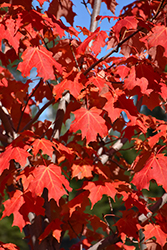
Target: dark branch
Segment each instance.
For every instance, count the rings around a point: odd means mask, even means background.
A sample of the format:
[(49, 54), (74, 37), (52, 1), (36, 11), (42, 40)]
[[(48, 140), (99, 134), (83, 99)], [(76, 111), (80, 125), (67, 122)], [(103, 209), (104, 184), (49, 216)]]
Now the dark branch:
[(34, 118), (29, 121), (21, 131), (22, 132), (30, 127), (39, 117), (44, 110), (51, 104), (55, 101), (55, 98), (53, 98), (43, 106), (37, 113), (34, 117)]

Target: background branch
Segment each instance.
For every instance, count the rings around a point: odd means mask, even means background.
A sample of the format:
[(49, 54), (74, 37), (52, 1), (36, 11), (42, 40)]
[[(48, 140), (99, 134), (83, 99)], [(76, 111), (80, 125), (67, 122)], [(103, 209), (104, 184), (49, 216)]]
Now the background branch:
[(27, 130), (39, 117), (46, 108), (55, 101), (55, 98), (53, 98), (45, 104), (37, 113), (34, 117), (34, 118), (31, 119), (24, 127), (21, 131), (22, 132), (25, 130)]
[(100, 11), (101, 4), (101, 0), (94, 0), (93, 11), (91, 17), (90, 29), (88, 29), (92, 32), (94, 32), (96, 30), (98, 23), (98, 21), (96, 21), (96, 17), (99, 15)]

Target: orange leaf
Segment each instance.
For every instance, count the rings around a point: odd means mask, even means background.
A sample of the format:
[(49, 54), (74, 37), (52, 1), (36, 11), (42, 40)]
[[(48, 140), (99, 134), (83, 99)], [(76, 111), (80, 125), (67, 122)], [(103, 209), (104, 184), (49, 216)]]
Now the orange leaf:
[(145, 39), (149, 42), (148, 43), (150, 49), (151, 47), (160, 45), (164, 47), (165, 51), (165, 57), (167, 53), (166, 51), (167, 43), (167, 28), (163, 25), (159, 26), (155, 26), (152, 30), (151, 34), (148, 37), (144, 38), (145, 41)]
[(15, 147), (14, 140), (10, 145), (6, 147), (6, 149), (2, 154), (1, 152), (0, 159), (0, 175), (5, 169), (9, 169), (10, 160), (14, 159), (17, 162), (22, 166), (24, 166), (25, 165), (27, 161), (27, 157), (31, 155), (22, 147), (16, 146)]
[(48, 51), (45, 47), (41, 46), (37, 46), (39, 47), (32, 47), (28, 48), (23, 52), (22, 56), (23, 62), (20, 62), (18, 66), (18, 70), (20, 70), (23, 76), (29, 76), (32, 68), (35, 67), (37, 68), (38, 76), (44, 78), (44, 80), (53, 79), (55, 79), (54, 71), (53, 70), (53, 66), (60, 72), (58, 73), (62, 73), (62, 68), (60, 64), (56, 62), (54, 58), (52, 56), (52, 52)]
[(47, 154), (48, 156), (52, 157), (53, 152), (53, 148), (54, 144), (50, 141), (45, 139), (46, 138), (41, 138), (43, 139), (37, 139), (32, 143), (34, 156), (36, 156), (36, 154), (40, 151), (38, 150), (42, 150), (43, 152), (43, 154)]
[(105, 121), (100, 115), (100, 114), (102, 111), (94, 107), (89, 110), (83, 107), (80, 108), (80, 109), (74, 112), (73, 112), (75, 116), (75, 119), (71, 125), (70, 131), (75, 132), (79, 130), (81, 130), (82, 134), (82, 138), (83, 140), (85, 136), (87, 140), (87, 144), (91, 141), (95, 141), (98, 133), (103, 137), (107, 135), (108, 131), (106, 124), (105, 126)]
[(0, 250), (19, 250), (19, 249), (15, 244), (11, 243), (4, 243), (0, 241)]
[(93, 35), (91, 35), (85, 39), (77, 49), (76, 52), (77, 56), (79, 54), (84, 54), (85, 51), (90, 42), (95, 38), (98, 33), (100, 29), (99, 27), (91, 34)]
[(22, 192), (18, 190), (17, 189), (12, 198), (4, 202), (3, 204), (5, 208), (4, 213), (3, 211), (2, 219), (7, 216), (11, 215), (13, 213), (14, 215), (13, 226), (15, 225), (19, 227), (21, 232), (22, 230), (22, 229), (25, 225), (25, 221), (23, 217), (24, 216), (20, 214), (19, 211), (20, 208), (24, 202), (24, 199), (22, 195)]
[(150, 224), (145, 226), (145, 232), (144, 230), (145, 240), (147, 240), (153, 237), (156, 237), (156, 242), (163, 247), (166, 243), (167, 234), (163, 231), (162, 230), (160, 226), (159, 225), (155, 225), (150, 223)]
[(77, 159), (72, 166), (72, 178), (77, 177), (79, 178), (77, 179), (83, 179), (84, 177), (89, 178), (93, 176), (92, 174), (93, 168), (94, 170), (93, 162), (89, 159), (85, 159), (85, 158), (83, 159)]
[(27, 223), (28, 225), (29, 221), (28, 216), (29, 212), (33, 212), (37, 215), (44, 215), (44, 208), (42, 208), (42, 207), (44, 203), (44, 199), (41, 197), (37, 197), (35, 200), (32, 196), (30, 192), (27, 192), (23, 194), (24, 193), (19, 190), (16, 190), (14, 194), (11, 198), (11, 199), (6, 200), (3, 204), (5, 208), (2, 217), (3, 218), (12, 214), (13, 212), (14, 217), (13, 222), (13, 226), (18, 226), (20, 229), (21, 232), (23, 228)]
[(5, 23), (6, 24), (6, 28), (2, 23), (0, 26), (0, 41), (1, 43), (2, 39), (7, 39), (10, 45), (13, 46), (13, 47), (18, 54), (19, 43), (19, 39), (20, 39), (22, 35), (18, 32), (16, 32), (16, 20), (12, 19), (7, 19)]
[(123, 182), (114, 182), (116, 183), (107, 182), (103, 183), (102, 181), (97, 181), (93, 182), (87, 182), (87, 185), (86, 185), (82, 188), (90, 191), (89, 198), (92, 204), (91, 208), (101, 199), (103, 195), (107, 195), (114, 199), (116, 194), (118, 192), (116, 188), (121, 184), (123, 184)]
[(152, 178), (153, 179), (157, 182), (158, 185), (162, 185), (165, 190), (167, 190), (167, 183), (166, 179), (167, 173), (167, 158), (162, 154), (160, 154), (154, 155), (153, 152), (151, 156), (150, 156), (142, 170), (135, 174), (133, 179), (132, 182), (139, 190), (146, 188), (147, 190), (149, 187), (149, 182)]
[[(53, 94), (57, 95), (56, 96), (56, 100), (60, 98), (61, 97), (64, 90), (69, 90), (72, 95), (76, 98), (77, 98), (80, 93), (81, 89), (82, 91), (83, 86), (81, 77), (81, 73), (73, 72), (72, 73), (70, 72), (63, 81), (55, 86), (54, 86), (53, 90)], [(83, 78), (83, 75), (82, 76)]]
[[(34, 177), (34, 181), (31, 182), (29, 188), (29, 189), (32, 193), (33, 196), (37, 196), (35, 195), (41, 196), (42, 193), (44, 188), (47, 188), (49, 192), (48, 197), (49, 197), (49, 201), (52, 197), (58, 203), (60, 198), (67, 193), (65, 189), (66, 188), (69, 192), (72, 190), (69, 185), (69, 183), (65, 177), (61, 174), (61, 169), (59, 166), (52, 164), (51, 164), (48, 166), (41, 165), (33, 170), (32, 173)], [(65, 187), (65, 188), (63, 187), (64, 185)]]

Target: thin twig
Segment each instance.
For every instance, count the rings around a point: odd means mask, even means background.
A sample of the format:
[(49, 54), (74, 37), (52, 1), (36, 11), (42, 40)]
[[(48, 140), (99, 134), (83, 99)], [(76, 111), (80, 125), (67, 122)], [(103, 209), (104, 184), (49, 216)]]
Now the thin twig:
[(23, 116), (25, 110), (29, 101), (34, 94), (37, 89), (39, 86), (41, 82), (41, 78), (39, 82), (40, 83), (38, 83), (32, 92), (29, 96), (22, 111), (21, 114), (18, 125), (16, 130), (18, 133), (20, 126)]
[[(124, 43), (130, 39), (132, 37), (138, 33), (138, 32), (143, 30), (145, 28), (141, 27), (139, 28), (127, 37), (118, 43), (118, 45), (108, 53), (104, 56), (102, 57), (97, 61), (90, 66), (90, 67), (82, 74), (87, 75), (89, 71), (101, 62), (108, 58), (108, 57), (114, 53), (117, 53), (119, 49), (122, 45)], [(163, 6), (164, 0), (162, 0), (159, 5), (155, 14), (149, 21), (152, 22), (157, 16), (158, 15), (161, 8)]]
[(89, 71), (101, 62), (108, 58), (108, 57), (114, 53), (117, 53), (122, 44), (124, 43), (136, 34), (144, 28), (142, 27), (140, 27), (140, 28), (124, 39), (120, 42), (119, 41), (118, 45), (107, 54), (99, 59), (99, 60), (92, 64), (83, 74), (86, 75), (90, 72)]
[(2, 106), (1, 101), (0, 103), (0, 118), (7, 134), (9, 136), (13, 139), (14, 139), (15, 133), (15, 132), (12, 120), (11, 121), (11, 116), (9, 115), (7, 110), (6, 108)]
[(83, 0), (83, 2), (80, 3), (83, 4), (87, 10), (90, 16), (91, 16), (91, 13), (88, 7), (86, 2), (85, 1), (86, 0)]
[(72, 46), (71, 41), (70, 42), (70, 48), (75, 61), (78, 71), (79, 73), (81, 71), (77, 60)]
[(38, 118), (45, 109), (51, 104), (55, 101), (55, 98), (53, 98), (43, 106), (37, 113), (34, 117), (34, 118), (29, 121), (24, 127), (21, 131), (22, 132), (30, 127)]

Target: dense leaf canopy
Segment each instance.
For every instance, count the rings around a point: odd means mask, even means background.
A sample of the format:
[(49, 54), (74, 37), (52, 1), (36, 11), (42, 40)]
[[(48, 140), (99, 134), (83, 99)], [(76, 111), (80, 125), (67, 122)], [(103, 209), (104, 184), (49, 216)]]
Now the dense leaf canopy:
[[(165, 69), (167, 62), (167, 14), (166, 0), (135, 1), (123, 8), (118, 17), (115, 16), (116, 0), (102, 0), (112, 15), (104, 16), (97, 15), (94, 21), (117, 20), (109, 31), (101, 30), (100, 24), (93, 32), (79, 25), (74, 28), (75, 14), (73, 8), (74, 0), (47, 0), (49, 8), (44, 11), (42, 7), (46, 0), (38, 0), (40, 6), (35, 9), (31, 0), (0, 1), (0, 120), (0, 192), (3, 206), (2, 219), (13, 214), (13, 225), (24, 231), (32, 250), (61, 249), (64, 239), (75, 240), (69, 249), (105, 249), (134, 249), (139, 245), (148, 249), (165, 249), (167, 236), (167, 215), (166, 211), (167, 173), (167, 124), (165, 119), (158, 119), (150, 114), (158, 107), (165, 116), (167, 109), (167, 76)], [(57, 107), (53, 119), (41, 121), (38, 117), (50, 106)], [(156, 196), (149, 197), (150, 182), (156, 184), (163, 196), (157, 201)], [(95, 9), (97, 0), (82, 1), (83, 7)], [(13, 243), (0, 243), (0, 249), (19, 249)], [(104, 56), (100, 58), (101, 48), (105, 46), (108, 50)], [(37, 74), (35, 81), (30, 76), (35, 67)], [(119, 203), (118, 214), (112, 209)], [(80, 40), (80, 34), (87, 36), (84, 40)], [(65, 16), (66, 24), (60, 18)], [(146, 105), (149, 113), (143, 111)], [(133, 159), (126, 156), (133, 153)], [(107, 213), (104, 208), (107, 204)]]

